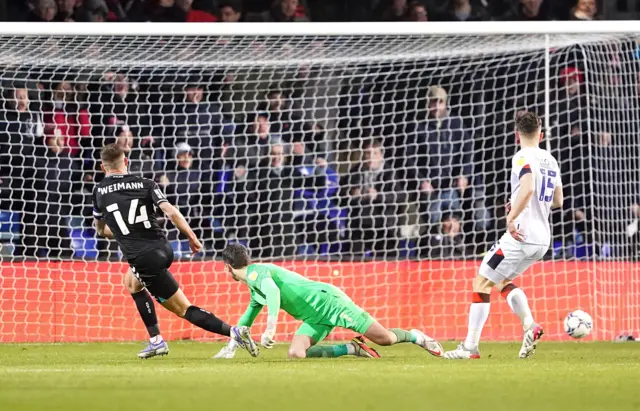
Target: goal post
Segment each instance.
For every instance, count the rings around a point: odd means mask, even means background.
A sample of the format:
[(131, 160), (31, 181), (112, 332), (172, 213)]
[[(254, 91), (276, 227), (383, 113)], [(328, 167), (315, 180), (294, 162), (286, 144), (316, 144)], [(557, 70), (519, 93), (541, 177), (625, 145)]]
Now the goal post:
[[(101, 176), (97, 154), (103, 144), (116, 142), (125, 147), (132, 172), (154, 179), (204, 240), (206, 253), (192, 257), (174, 227), (166, 226), (177, 260), (172, 269), (191, 301), (232, 323), (239, 319), (248, 301), (248, 292), (225, 276), (215, 254), (229, 241), (246, 243), (258, 260), (276, 261), (311, 278), (336, 284), (385, 325), (422, 328), (439, 339), (462, 339), (466, 332), (470, 285), (483, 254), (503, 234), (511, 159), (517, 149), (512, 123), (518, 110), (536, 111), (544, 120), (544, 146), (560, 161), (566, 206), (552, 215), (553, 241), (547, 257), (516, 281), (527, 293), (535, 316), (552, 339), (565, 339), (561, 321), (570, 310), (583, 309), (594, 317), (593, 339), (610, 340), (619, 333), (640, 331), (640, 271), (637, 264), (640, 210), (640, 33), (635, 22), (493, 22), (489, 23), (163, 24), (2, 24), (0, 34), (0, 342), (49, 341), (119, 341), (145, 338), (144, 328), (121, 282), (127, 266), (114, 244), (96, 238), (91, 226), (91, 190)], [(497, 294), (483, 338), (491, 340), (518, 340), (520, 324)], [(207, 334), (161, 312), (161, 329), (166, 339), (208, 339)], [(298, 323), (286, 317), (280, 330), (282, 340), (294, 334)], [(350, 334), (341, 330), (330, 338), (344, 339)], [(261, 315), (256, 330), (265, 325)]]

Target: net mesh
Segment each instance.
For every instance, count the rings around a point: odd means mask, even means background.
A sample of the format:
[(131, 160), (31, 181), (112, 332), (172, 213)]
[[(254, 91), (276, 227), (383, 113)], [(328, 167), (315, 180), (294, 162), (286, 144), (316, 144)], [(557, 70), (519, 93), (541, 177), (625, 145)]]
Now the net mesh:
[[(103, 144), (118, 142), (127, 149), (131, 172), (156, 180), (204, 241), (205, 256), (192, 256), (176, 229), (165, 223), (178, 261), (172, 269), (191, 301), (230, 322), (236, 322), (248, 301), (247, 291), (224, 276), (216, 255), (229, 241), (247, 244), (257, 260), (275, 260), (311, 278), (335, 283), (386, 326), (418, 327), (441, 339), (461, 339), (466, 333), (469, 288), (482, 256), (504, 231), (510, 161), (517, 150), (512, 121), (519, 110), (534, 110), (546, 119), (544, 147), (550, 149), (561, 165), (566, 199), (564, 208), (552, 215), (553, 243), (546, 258), (517, 282), (529, 295), (534, 314), (552, 338), (563, 338), (562, 319), (570, 310), (581, 308), (594, 315), (596, 339), (640, 329), (640, 277), (637, 266), (640, 100), (637, 35), (591, 35), (357, 36), (0, 36), (0, 78), (3, 104), (0, 121), (1, 220), (0, 341), (74, 341), (142, 339), (146, 334), (120, 281), (126, 268), (115, 243), (97, 239), (92, 228), (90, 193), (102, 176), (97, 158)], [(499, 340), (520, 338), (519, 323), (506, 304), (494, 304), (484, 337)], [(161, 328), (166, 338), (211, 338), (184, 321), (161, 314)], [(297, 323), (287, 316), (280, 331), (284, 339), (295, 331)], [(545, 78), (545, 46), (549, 45), (549, 78)], [(350, 333), (338, 332), (332, 338), (345, 338)]]

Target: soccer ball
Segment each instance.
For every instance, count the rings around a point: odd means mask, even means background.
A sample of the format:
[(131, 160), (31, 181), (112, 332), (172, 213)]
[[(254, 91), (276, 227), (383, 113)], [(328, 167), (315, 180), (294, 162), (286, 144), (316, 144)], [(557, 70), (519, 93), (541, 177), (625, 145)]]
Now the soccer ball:
[(570, 337), (578, 339), (583, 338), (587, 336), (591, 333), (592, 329), (593, 322), (591, 316), (587, 313), (581, 310), (577, 310), (568, 314), (564, 321), (564, 327), (565, 331)]

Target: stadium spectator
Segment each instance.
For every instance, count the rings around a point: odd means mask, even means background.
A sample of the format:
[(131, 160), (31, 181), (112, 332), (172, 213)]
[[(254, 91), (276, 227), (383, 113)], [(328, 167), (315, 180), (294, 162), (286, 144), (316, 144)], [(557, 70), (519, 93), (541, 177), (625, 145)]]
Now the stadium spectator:
[(428, 236), (429, 242), (428, 247), (421, 247), (421, 256), (425, 258), (442, 259), (455, 259), (465, 257), (465, 246), (463, 240), (461, 217), (457, 214), (445, 214), (436, 232)]
[(2, 100), (4, 104), (2, 108), (0, 119), (0, 164), (1, 175), (7, 178), (13, 177), (15, 188), (22, 187), (20, 180), (33, 170), (33, 162), (37, 156), (43, 155), (44, 151), (37, 149), (43, 147), (44, 127), (43, 115), (31, 108), (31, 102), (26, 82), (15, 81), (9, 91), (4, 90)]
[(135, 136), (149, 136), (149, 106), (137, 92), (137, 83), (132, 83), (125, 75), (109, 71), (104, 74), (101, 81), (99, 90), (94, 90), (93, 94), (96, 98), (90, 106), (91, 118), (94, 136), (96, 141), (95, 147), (103, 147), (103, 137), (115, 135), (117, 128), (127, 125)]
[[(224, 123), (221, 104), (208, 102), (205, 98), (203, 85), (196, 79), (190, 79), (184, 89), (184, 93), (178, 94), (178, 99), (169, 105), (165, 105), (164, 114), (165, 146), (173, 147), (176, 141), (185, 141), (195, 149), (195, 153), (199, 159), (213, 159), (215, 153), (222, 144), (223, 129)], [(210, 161), (202, 162), (197, 162), (196, 167), (202, 170), (207, 169)]]
[(326, 137), (323, 129), (319, 124), (315, 124), (313, 129), (303, 134), (302, 133), (295, 136), (292, 144), (293, 164), (295, 166), (303, 165), (310, 166), (316, 165), (320, 167), (327, 167), (328, 163), (327, 159), (328, 151)]
[(219, 21), (217, 17), (207, 11), (195, 9), (193, 7), (194, 0), (175, 0), (176, 5), (186, 14), (185, 19), (186, 22), (214, 22)]
[(473, 141), (461, 118), (449, 113), (447, 93), (443, 87), (433, 86), (428, 89), (428, 116), (418, 127), (414, 136), (415, 141), (409, 143), (410, 149), (407, 154), (410, 160), (410, 172), (417, 172), (417, 177), (421, 180), (420, 188), (422, 195), (422, 208), (425, 221), (437, 224), (441, 221), (443, 213), (462, 213), (463, 209), (469, 212), (469, 220), (476, 224), (476, 228), (485, 227), (488, 221), (488, 212), (484, 204), (484, 195), (480, 182), (473, 172)]
[(406, 20), (411, 21), (428, 21), (428, 13), (426, 7), (421, 3), (416, 1), (412, 1), (407, 7)]
[(58, 8), (57, 4), (55, 0), (34, 0), (32, 3), (31, 10), (27, 21), (38, 22), (51, 22), (55, 21), (58, 12)]
[(378, 20), (383, 21), (401, 21), (405, 20), (407, 15), (408, 9), (408, 5), (406, 0), (384, 0), (379, 3), (377, 15), (378, 15)]
[(502, 16), (502, 20), (521, 21), (530, 21), (553, 20), (554, 16), (551, 7), (551, 0), (519, 0), (515, 5)]
[(255, 212), (255, 189), (257, 182), (257, 173), (255, 169), (249, 169), (244, 162), (239, 162), (229, 154), (230, 150), (225, 150), (223, 157), (223, 163), (218, 177), (216, 193), (217, 197), (214, 215), (219, 218), (225, 230), (225, 236), (227, 240), (239, 240), (248, 243), (249, 239), (250, 218)]
[(247, 21), (254, 22), (308, 22), (309, 20), (307, 16), (300, 9), (298, 0), (275, 0), (272, 7), (268, 10), (260, 13), (247, 13)]
[(78, 16), (80, 11), (78, 6), (80, 2), (77, 0), (57, 0), (58, 12), (55, 20), (68, 22), (79, 21), (83, 20)]
[(128, 126), (123, 126), (118, 131), (115, 143), (122, 147), (123, 151), (129, 162), (128, 169), (130, 173), (142, 176), (146, 178), (154, 178), (155, 165), (153, 147), (153, 139), (143, 139), (136, 142), (133, 135)]
[(186, 22), (188, 14), (187, 7), (187, 1), (179, 0), (154, 0), (152, 1), (146, 1), (134, 2), (134, 3), (129, 14), (130, 19), (134, 21), (170, 22)]
[[(214, 161), (213, 168), (217, 170), (214, 175), (214, 216), (223, 228), (226, 241), (234, 241), (239, 240), (248, 245), (249, 239), (250, 218), (254, 217), (256, 205), (256, 188), (258, 176), (258, 164), (262, 158), (256, 158), (260, 151), (252, 152), (252, 158), (248, 158), (245, 135), (237, 135), (229, 144), (225, 143), (220, 152), (220, 157)], [(268, 156), (268, 143), (263, 148), (263, 156)]]
[(345, 175), (341, 184), (343, 192), (344, 205), (349, 211), (349, 227), (351, 234), (351, 251), (355, 254), (360, 254), (368, 252), (389, 252), (396, 249), (398, 236), (397, 227), (404, 224), (405, 220), (407, 193), (406, 189), (402, 186), (396, 172), (385, 158), (381, 141), (375, 141), (365, 146), (362, 160)]
[(271, 145), (269, 155), (262, 163), (256, 174), (257, 183), (254, 195), (257, 206), (255, 214), (250, 225), (252, 230), (250, 247), (258, 252), (261, 258), (291, 256), (296, 253), (296, 237), (298, 231), (294, 218), (295, 191), (303, 189), (321, 187), (326, 184), (326, 180), (319, 176), (302, 174), (287, 163), (283, 144), (276, 143)]
[(83, 0), (83, 10), (80, 11), (83, 21), (94, 22), (104, 22), (108, 21), (110, 11), (105, 0)]
[(187, 142), (178, 142), (175, 147), (173, 160), (167, 163), (165, 174), (161, 175), (159, 180), (163, 185), (168, 186), (167, 191), (167, 197), (171, 198), (172, 204), (183, 206), (194, 204), (194, 200), (199, 199), (197, 195), (200, 191), (200, 186), (201, 180), (199, 171), (193, 168), (194, 154), (192, 147)]
[[(15, 81), (12, 86), (11, 90), (3, 96), (4, 105), (0, 119), (0, 176), (2, 180), (3, 199), (9, 198), (8, 209), (20, 213), (21, 219), (22, 239), (16, 246), (16, 254), (34, 256), (37, 252), (36, 218), (37, 216), (35, 183), (37, 179), (36, 174), (36, 159), (45, 157), (44, 138), (44, 122), (41, 114), (32, 109), (27, 83)], [(7, 202), (3, 201), (3, 206), (7, 207)]]
[(592, 256), (599, 251), (596, 246), (598, 237), (600, 237), (595, 229), (589, 210), (581, 209), (568, 209), (563, 216), (563, 225), (560, 230), (556, 229), (554, 235), (556, 240), (560, 239), (562, 243), (562, 254), (557, 256), (563, 258), (582, 258)]
[(245, 166), (248, 168), (254, 168), (269, 152), (269, 145), (275, 143), (282, 143), (282, 138), (278, 135), (271, 133), (271, 124), (266, 113), (258, 113), (252, 123), (247, 126), (245, 132), (237, 136), (235, 136), (228, 150), (228, 156), (235, 159), (236, 164)]
[(266, 97), (266, 101), (259, 106), (259, 110), (267, 114), (270, 125), (271, 132), (280, 136), (284, 142), (290, 143), (295, 140), (301, 142), (304, 138), (303, 134), (305, 131), (305, 123), (303, 119), (294, 112), (294, 108), (286, 98), (285, 94), (281, 91), (277, 90), (273, 90), (268, 93)]
[(559, 73), (559, 88), (551, 104), (551, 113), (553, 117), (553, 123), (557, 125), (557, 133), (560, 138), (559, 140), (550, 140), (560, 166), (565, 184), (565, 195), (573, 200), (573, 206), (579, 208), (588, 207), (586, 185), (588, 178), (585, 167), (582, 163), (587, 154), (589, 125), (588, 104), (585, 94), (582, 89), (584, 82), (584, 74), (577, 66), (568, 66), (561, 69)]
[(237, 22), (242, 21), (243, 16), (243, 12), (242, 5), (240, 0), (226, 0), (219, 4), (218, 15), (218, 21), (223, 22)]
[(472, 0), (451, 0), (447, 2), (447, 6), (441, 20), (450, 21), (485, 21), (491, 19), (486, 8), (479, 4), (470, 2)]
[(570, 14), (570, 20), (595, 20), (601, 18), (598, 14), (598, 9), (596, 0), (578, 0), (576, 6), (571, 9)]
[[(70, 155), (70, 151), (66, 144), (69, 140), (61, 135), (56, 137), (47, 139), (47, 149), (44, 156), (38, 157), (35, 163), (36, 170), (36, 178), (34, 186), (36, 197), (36, 208), (35, 227), (26, 227), (30, 234), (35, 234), (36, 238), (35, 246), (37, 255), (53, 258), (72, 256), (68, 231), (68, 218), (71, 214), (73, 192), (79, 189), (81, 170), (81, 163)], [(26, 241), (31, 243), (27, 235)]]
[(87, 110), (79, 105), (76, 99), (76, 93), (73, 86), (70, 82), (64, 80), (60, 80), (53, 83), (51, 111), (47, 113), (45, 117), (47, 138), (60, 138), (64, 140), (62, 147), (70, 152), (71, 156), (78, 157), (81, 153), (81, 147), (86, 144), (82, 140), (91, 137), (91, 124), (89, 114)]
[[(193, 151), (190, 145), (184, 141), (176, 144), (174, 161), (168, 164), (166, 173), (159, 177), (159, 183), (164, 189), (168, 199), (174, 205), (178, 207), (199, 237), (205, 239), (211, 238), (211, 226), (209, 220), (213, 208), (211, 181), (204, 180), (201, 172), (193, 167), (194, 160)], [(177, 230), (172, 230), (175, 240), (177, 235)]]

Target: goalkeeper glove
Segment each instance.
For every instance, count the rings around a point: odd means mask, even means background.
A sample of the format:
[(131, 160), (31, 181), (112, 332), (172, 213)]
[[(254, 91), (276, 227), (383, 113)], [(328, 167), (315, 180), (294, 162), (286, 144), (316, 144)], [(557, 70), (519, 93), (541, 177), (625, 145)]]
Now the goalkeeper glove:
[(269, 316), (267, 320), (267, 326), (265, 331), (261, 337), (261, 343), (263, 347), (268, 349), (272, 348), (275, 343), (274, 337), (276, 332), (277, 318), (276, 316)]
[(230, 359), (234, 358), (236, 350), (237, 350), (238, 346), (237, 342), (235, 340), (231, 339), (228, 344), (223, 347), (213, 358), (216, 359)]

